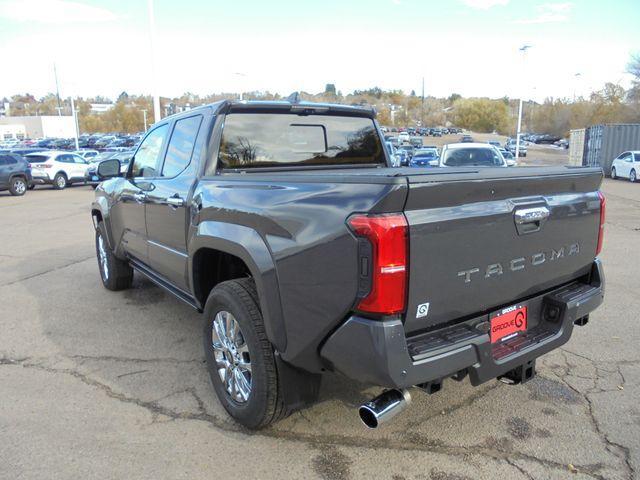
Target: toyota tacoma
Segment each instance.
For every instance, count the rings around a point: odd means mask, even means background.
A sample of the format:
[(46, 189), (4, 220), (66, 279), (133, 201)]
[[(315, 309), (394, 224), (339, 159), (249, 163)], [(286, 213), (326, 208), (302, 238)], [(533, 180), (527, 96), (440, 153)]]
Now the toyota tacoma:
[(92, 210), (100, 278), (108, 290), (130, 288), (134, 270), (204, 314), (203, 347), (213, 387), (222, 405), (236, 421), (250, 428), (261, 428), (316, 400), (323, 371), (338, 372), (355, 381), (381, 387), (382, 393), (358, 409), (365, 425), (374, 428), (406, 407), (412, 388), (435, 394), (447, 379), (470, 381), (473, 386), (496, 378), (514, 385), (533, 378), (536, 358), (568, 342), (575, 325), (586, 325), (590, 313), (603, 302), (604, 279), (601, 261), (605, 203), (600, 187), (603, 176), (600, 168), (574, 167), (480, 168), (469, 166), (424, 169), (393, 168), (372, 108), (306, 103), (293, 96), (283, 102), (222, 101), (162, 119), (149, 130), (123, 174), (118, 160), (106, 160), (97, 167), (100, 180)]

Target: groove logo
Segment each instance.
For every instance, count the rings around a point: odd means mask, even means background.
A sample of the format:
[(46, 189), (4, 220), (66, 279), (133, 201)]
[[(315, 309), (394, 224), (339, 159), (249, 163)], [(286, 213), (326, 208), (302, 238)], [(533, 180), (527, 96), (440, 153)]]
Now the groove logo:
[(494, 343), (501, 339), (515, 335), (518, 331), (525, 331), (527, 327), (527, 307), (525, 306), (518, 307), (514, 306), (495, 313), (491, 320), (490, 338), (492, 343)]

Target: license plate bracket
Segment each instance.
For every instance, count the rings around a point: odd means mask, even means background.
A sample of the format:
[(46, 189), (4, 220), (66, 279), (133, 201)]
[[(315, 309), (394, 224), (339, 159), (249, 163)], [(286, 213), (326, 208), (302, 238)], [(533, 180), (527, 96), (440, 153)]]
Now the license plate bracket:
[(494, 343), (512, 338), (521, 332), (527, 330), (527, 305), (514, 305), (490, 314), (490, 337), (491, 343)]

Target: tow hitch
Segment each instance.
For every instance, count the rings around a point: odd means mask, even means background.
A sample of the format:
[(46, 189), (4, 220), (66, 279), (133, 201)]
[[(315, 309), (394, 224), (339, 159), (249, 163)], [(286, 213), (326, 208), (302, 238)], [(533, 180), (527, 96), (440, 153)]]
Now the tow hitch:
[(506, 384), (511, 385), (515, 385), (519, 384), (524, 383), (534, 378), (535, 374), (535, 359), (534, 359), (507, 372), (503, 375), (498, 377), (498, 380)]

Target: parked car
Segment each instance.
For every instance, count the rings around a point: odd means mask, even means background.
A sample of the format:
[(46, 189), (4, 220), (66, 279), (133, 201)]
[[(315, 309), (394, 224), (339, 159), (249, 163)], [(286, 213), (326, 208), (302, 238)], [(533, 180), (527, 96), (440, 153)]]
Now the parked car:
[(501, 148), (501, 145), (499, 141), (487, 141), (488, 144), (494, 146), (499, 149)]
[(96, 151), (98, 150), (89, 149), (83, 149), (73, 152), (76, 154), (80, 156), (91, 163), (92, 159), (99, 155), (100, 152)]
[(396, 151), (396, 158), (397, 156), (399, 166), (408, 166), (409, 164), (410, 157), (408, 151), (403, 149), (397, 148)]
[(17, 154), (9, 153), (0, 153), (0, 191), (8, 190), (12, 196), (22, 196), (32, 186), (32, 176), (30, 167), (26, 160)]
[(552, 144), (557, 141), (561, 139), (559, 136), (557, 136), (549, 134), (542, 134), (544, 135), (539, 135), (534, 138), (533, 142), (537, 144)]
[(435, 137), (442, 137), (443, 133), (441, 129), (435, 128), (431, 130), (431, 135)]
[(88, 167), (88, 162), (80, 156), (69, 152), (53, 151), (40, 152), (27, 154), (24, 158), (29, 162), (32, 172), (32, 179), (34, 184), (48, 184), (52, 185), (54, 189), (60, 190), (71, 184), (85, 181), (85, 173)]
[(636, 182), (640, 173), (640, 151), (628, 151), (621, 154), (613, 160), (611, 168), (611, 178), (615, 179), (620, 177), (629, 179), (632, 182)]
[[(512, 138), (508, 138), (506, 142), (504, 148), (510, 152), (515, 156), (516, 150), (516, 139)], [(520, 144), (518, 151), (518, 157), (527, 157), (527, 147), (521, 136)]]
[(473, 143), (474, 141), (473, 137), (472, 137), (469, 135), (463, 135), (460, 139), (459, 143)]
[(437, 151), (430, 149), (417, 149), (414, 153), (409, 162), (409, 166), (414, 167), (438, 167), (438, 159), (439, 159)]
[[(536, 358), (565, 344), (603, 300), (605, 284), (600, 256), (605, 213), (600, 168), (534, 167), (518, 170), (451, 167), (445, 176), (441, 169), (391, 169), (377, 128), (374, 109), (301, 102), (220, 102), (162, 119), (153, 126), (136, 151), (132, 165), (124, 176), (117, 160), (102, 161), (97, 171), (102, 180), (91, 207), (100, 280), (107, 290), (131, 288), (134, 269), (203, 314), (202, 342), (209, 376), (222, 407), (244, 427), (263, 428), (317, 399), (322, 372), (339, 372), (351, 380), (383, 388), (382, 394), (358, 408), (360, 419), (372, 429), (407, 407), (413, 385), (430, 394), (439, 391), (448, 377), (461, 380), (468, 376), (474, 386), (499, 377), (513, 386), (534, 378)], [(475, 152), (494, 163), (499, 151), (485, 144), (444, 147), (443, 158), (463, 165), (477, 164)], [(113, 304), (125, 299), (114, 295)]]
[(410, 138), (410, 144), (415, 148), (421, 148), (423, 144), (423, 140), (422, 138), (418, 136), (415, 136)]
[(404, 144), (405, 143), (409, 143), (411, 138), (408, 132), (401, 132), (398, 136), (398, 141), (400, 145)]
[(444, 146), (441, 153), (439, 165), (443, 167), (462, 167), (466, 166), (481, 167), (507, 167), (508, 165), (506, 161), (502, 156), (498, 149), (485, 143), (458, 143), (456, 144), (448, 144)]

